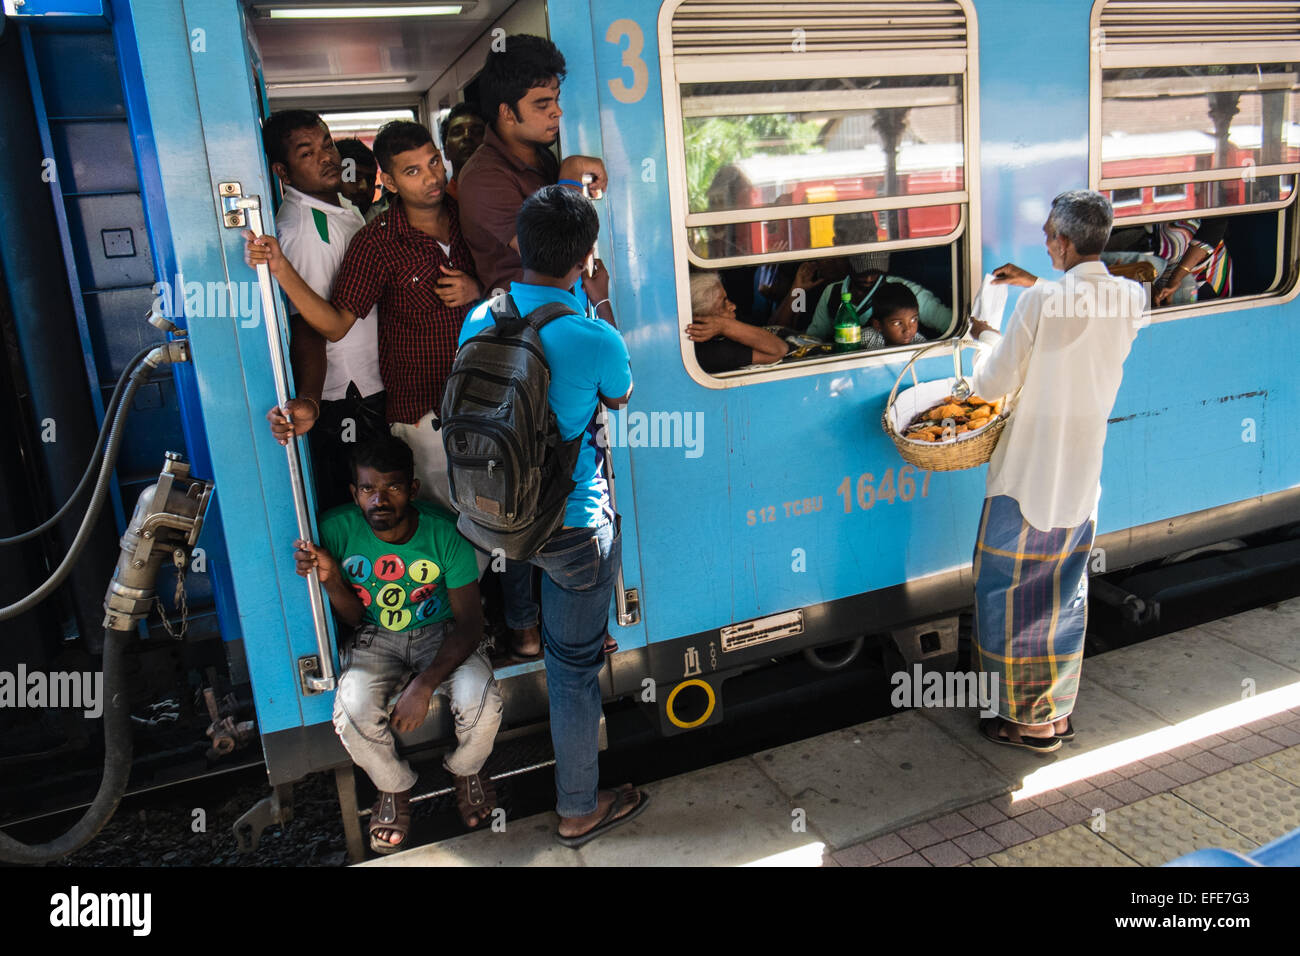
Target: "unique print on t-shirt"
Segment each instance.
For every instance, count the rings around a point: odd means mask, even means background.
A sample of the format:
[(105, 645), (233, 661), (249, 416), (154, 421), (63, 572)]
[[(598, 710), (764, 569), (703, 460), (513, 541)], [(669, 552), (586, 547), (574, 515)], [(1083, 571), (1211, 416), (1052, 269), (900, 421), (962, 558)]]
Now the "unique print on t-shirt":
[(411, 540), (401, 545), (386, 544), (375, 537), (354, 505), (342, 506), (321, 519), (322, 544), (334, 554), (336, 549), (346, 555), (338, 562), (346, 581), (362, 601), (365, 621), (396, 632), (444, 620), (451, 616), (447, 587), (458, 587), (477, 579), (477, 567), (471, 546), (456, 532), (452, 522), (420, 501), (412, 505), (420, 511), (420, 523)]
[(382, 581), (395, 581), (402, 577), (406, 572), (405, 564), (400, 557), (394, 554), (389, 554), (376, 558), (375, 563), (375, 575)]

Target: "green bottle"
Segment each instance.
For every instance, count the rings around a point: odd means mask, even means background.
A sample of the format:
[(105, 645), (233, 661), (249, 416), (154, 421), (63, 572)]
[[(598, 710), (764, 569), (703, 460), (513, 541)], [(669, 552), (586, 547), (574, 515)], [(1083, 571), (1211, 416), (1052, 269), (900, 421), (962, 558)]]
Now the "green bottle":
[(841, 304), (837, 312), (834, 330), (834, 352), (847, 352), (861, 349), (861, 325), (859, 316), (851, 301), (851, 294), (846, 288), (841, 295)]

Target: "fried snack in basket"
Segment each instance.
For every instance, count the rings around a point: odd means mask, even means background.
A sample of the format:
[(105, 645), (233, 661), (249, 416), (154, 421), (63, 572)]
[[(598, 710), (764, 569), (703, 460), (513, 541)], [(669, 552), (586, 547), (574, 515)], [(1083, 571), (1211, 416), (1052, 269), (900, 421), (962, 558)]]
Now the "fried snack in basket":
[(977, 396), (971, 396), (961, 402), (955, 395), (949, 395), (940, 402), (914, 417), (903, 432), (903, 437), (908, 440), (930, 443), (942, 443), (955, 440), (957, 436), (969, 434), (979, 431), (1000, 417), (1003, 401), (999, 399), (991, 403)]

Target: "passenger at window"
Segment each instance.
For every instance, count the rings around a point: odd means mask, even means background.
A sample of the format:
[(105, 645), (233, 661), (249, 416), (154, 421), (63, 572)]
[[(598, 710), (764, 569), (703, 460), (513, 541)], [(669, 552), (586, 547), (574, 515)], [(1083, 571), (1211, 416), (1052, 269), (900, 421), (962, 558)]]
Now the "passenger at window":
[(373, 152), (358, 138), (349, 138), (336, 142), (344, 164), (342, 193), (364, 216), (373, 204), (378, 168)]
[(1151, 262), (1160, 272), (1154, 284), (1153, 306), (1183, 305), (1209, 298), (1232, 296), (1232, 262), (1225, 242), (1229, 220), (1226, 216), (1220, 218), (1179, 220), (1115, 230), (1102, 259), (1108, 263), (1122, 263), (1134, 258)]
[(451, 163), (451, 177), (448, 181), (448, 194), (459, 201), (459, 175), (468, 160), (481, 145), (484, 139), (486, 125), (476, 106), (467, 102), (455, 104), (440, 124), (439, 135), (445, 159)]
[(399, 439), (387, 435), (353, 448), (351, 502), (332, 510), (320, 520), (320, 545), (300, 539), (296, 544), (296, 573), (305, 577), (314, 572), (340, 620), (357, 630), (334, 696), (333, 727), (355, 763), (365, 771), (379, 792), (369, 823), (370, 847), (381, 855), (403, 847), (410, 827), (410, 796), (418, 774), (397, 755), (393, 733), (415, 731), (426, 720), (434, 693), (449, 697), (458, 745), (442, 762), (454, 779), (459, 812), (465, 825), (473, 829), (488, 819), (497, 802), (490, 777), (480, 772), (492, 750), (502, 714), (502, 701), (490, 663), (482, 650), (483, 621), (474, 548), (459, 533), (449, 515), (415, 498), (420, 482), (414, 478), (412, 450)]
[(456, 350), (457, 336), (470, 307), (482, 298), (469, 250), (460, 232), (457, 204), (445, 194), (446, 169), (428, 129), (409, 120), (386, 123), (374, 141), (383, 183), (399, 197), (390, 210), (369, 222), (353, 239), (338, 270), (329, 301), (306, 283), (285, 259), (274, 238), (250, 239), (245, 254), (250, 265), (264, 261), (306, 321), (330, 341), (343, 339), (361, 317), (378, 308), (378, 352), (380, 371), (387, 395), (386, 416), (391, 432), (412, 446), (422, 494), (451, 511), (445, 452), (440, 434), (432, 426)]
[[(872, 316), (872, 300), (885, 283), (903, 284), (912, 292), (918, 304), (920, 326), (935, 335), (942, 335), (951, 324), (952, 311), (933, 294), (914, 282), (888, 274), (890, 256), (887, 251), (854, 254), (847, 257), (848, 275), (841, 281), (833, 282), (824, 288), (816, 303), (806, 334), (827, 342), (833, 341), (835, 317), (846, 289), (850, 292), (854, 306), (864, 326)], [(875, 217), (869, 212), (844, 214), (834, 217), (834, 242), (836, 246), (858, 245), (877, 241), (878, 233)], [(788, 299), (797, 296), (803, 291), (801, 298), (808, 300), (809, 287), (800, 285), (798, 277)]]
[(780, 304), (768, 320), (770, 324), (789, 328), (797, 332), (805, 332), (812, 319), (814, 308), (829, 283), (838, 283), (846, 277), (848, 270), (847, 260), (844, 256), (804, 261), (799, 264), (788, 287), (784, 292)]
[(901, 283), (886, 282), (874, 296), (872, 315), (868, 325), (862, 327), (861, 344), (862, 349), (874, 349), (922, 343), (928, 340), (918, 331), (919, 309), (916, 298), (910, 289)]
[(686, 326), (685, 333), (695, 344), (696, 358), (702, 369), (711, 374), (733, 370), (750, 365), (765, 365), (779, 362), (788, 351), (788, 346), (781, 338), (766, 330), (736, 319), (736, 307), (727, 296), (717, 272), (705, 272), (690, 275), (690, 290), (692, 322)]
[(843, 280), (830, 284), (821, 294), (806, 333), (824, 341), (832, 341), (834, 337), (834, 321), (843, 293), (846, 289), (850, 292), (854, 306), (861, 320), (867, 322), (873, 315), (873, 299), (888, 284), (899, 284), (911, 291), (917, 302), (920, 325), (935, 335), (942, 335), (951, 324), (952, 312), (935, 295), (914, 282), (888, 274), (889, 252), (874, 252), (853, 255), (848, 258), (850, 275)]
[[(348, 501), (349, 456), (356, 443), (386, 432), (384, 413), (386, 401), (378, 355), (377, 316), (373, 310), (338, 340), (329, 342), (305, 320), (291, 299), (290, 306), (290, 358), (298, 394), (286, 403), (292, 426), (278, 405), (266, 414), (277, 440), (309, 434), (318, 506), (323, 511)], [(301, 278), (319, 297), (329, 296), (349, 244), (365, 224), (361, 214), (346, 197), (348, 187), (339, 151), (320, 117), (311, 111), (293, 110), (275, 113), (264, 122), (263, 140), (268, 162), (282, 186), (284, 200), (276, 216), (277, 235), (283, 254)]]
[(1154, 300), (1155, 306), (1162, 306), (1170, 302), (1176, 291), (1190, 279), (1193, 285), (1191, 301), (1232, 295), (1232, 265), (1225, 241), (1229, 219), (1220, 217), (1211, 219), (1178, 221), (1160, 224), (1157, 234), (1159, 245), (1157, 254), (1170, 263), (1170, 267), (1156, 282)]

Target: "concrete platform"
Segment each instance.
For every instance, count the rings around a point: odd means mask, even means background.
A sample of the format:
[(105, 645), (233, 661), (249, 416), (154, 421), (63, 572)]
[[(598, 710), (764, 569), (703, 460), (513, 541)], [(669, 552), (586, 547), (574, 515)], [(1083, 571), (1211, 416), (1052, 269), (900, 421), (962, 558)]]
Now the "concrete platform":
[(1246, 851), (1300, 826), (1300, 599), (1165, 636), (1086, 661), (1074, 720), (1078, 737), (1047, 756), (989, 744), (978, 733), (976, 711), (949, 706), (912, 710), (645, 786), (653, 802), (638, 819), (574, 852), (554, 844), (555, 815), (548, 813), (506, 823), (504, 832), (480, 832), (361, 864), (369, 866), (869, 865), (899, 866), (1156, 865), (1192, 849), (1215, 845)]

